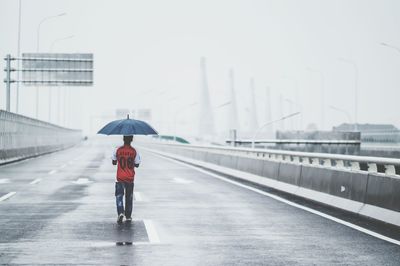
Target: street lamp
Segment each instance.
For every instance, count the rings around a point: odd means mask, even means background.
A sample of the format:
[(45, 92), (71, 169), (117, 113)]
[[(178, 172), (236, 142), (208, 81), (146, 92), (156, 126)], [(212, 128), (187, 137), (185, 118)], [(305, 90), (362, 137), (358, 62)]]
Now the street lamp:
[(261, 130), (267, 126), (272, 124), (276, 122), (282, 121), (297, 115), (301, 113), (302, 112), (296, 112), (282, 117), (276, 120), (270, 121), (266, 123), (259, 128), (255, 131), (252, 140), (252, 147), (254, 150), (255, 146), (255, 139), (257, 135)]
[(389, 44), (382, 42), (381, 44), (382, 46), (386, 46), (387, 47), (395, 50), (400, 53), (400, 48), (392, 45), (390, 44)]
[[(54, 18), (56, 18), (67, 15), (65, 14), (67, 13), (61, 13), (61, 14), (50, 16), (48, 16), (42, 19), (39, 23), (37, 27), (37, 37), (36, 52), (39, 53), (40, 49), (40, 30), (43, 23)], [(40, 88), (36, 87), (36, 118), (38, 118), (39, 106), (39, 89)]]
[[(292, 113), (293, 111), (294, 102), (291, 100), (286, 98), (284, 99), (288, 104), (289, 102), (289, 112)], [(290, 122), (290, 130), (294, 130), (294, 124), (292, 119)]]
[[(293, 77), (294, 76), (283, 75), (282, 78), (287, 80), (291, 82), (292, 82), (294, 91), (294, 99), (297, 104), (296, 105), (300, 106), (299, 101), (300, 103), (299, 96), (299, 83), (297, 78)], [(301, 124), (300, 126), (301, 128), (302, 126), (302, 115), (301, 113), (300, 124)], [(293, 122), (292, 120), (291, 124), (292, 130), (293, 128)], [(298, 127), (299, 127), (298, 125), (295, 126)], [(287, 101), (286, 98), (285, 101)], [(293, 106), (289, 107), (292, 108), (292, 107)], [(295, 123), (297, 124), (299, 123)], [(293, 101), (292, 102), (293, 104)]]
[(325, 126), (325, 110), (324, 112), (325, 106), (325, 87), (324, 83), (325, 84), (323, 72), (320, 71), (309, 67), (307, 67), (307, 70), (311, 72), (316, 73), (320, 76), (321, 88), (320, 87), (321, 91), (321, 129), (323, 130)]
[[(21, 18), (22, 4), (22, 0), (19, 0), (19, 4), (18, 21), (18, 32), (17, 51), (17, 57), (20, 58), (21, 31)], [(22, 60), (17, 60), (17, 70), (18, 68), (17, 75), (17, 81), (18, 81), (16, 85), (16, 113), (19, 113), (19, 87), (20, 81), (19, 83), (20, 71), (20, 61)]]
[(342, 113), (346, 115), (347, 118), (349, 123), (351, 124), (352, 122), (351, 117), (348, 111), (345, 110), (331, 105), (329, 107), (334, 110)]
[(71, 36), (67, 36), (62, 38), (55, 39), (52, 43), (50, 47), (50, 53), (52, 52), (55, 44), (61, 41), (62, 41), (76, 37), (73, 35), (69, 35)]
[(354, 88), (355, 92), (354, 107), (354, 130), (357, 131), (357, 127), (358, 117), (357, 118), (358, 110), (358, 77), (359, 73), (358, 68), (356, 63), (350, 60), (343, 58), (338, 58), (338, 60), (351, 65), (354, 69), (355, 79)]
[[(297, 102), (294, 102), (293, 100), (286, 98), (285, 97), (285, 101), (289, 103), (290, 107), (290, 113), (294, 112), (293, 111), (293, 106), (297, 106), (298, 107), (294, 109), (299, 112), (302, 113), (302, 109), (303, 109), (301, 104)], [(294, 130), (293, 124), (293, 120), (291, 123), (292, 130)], [(302, 128), (302, 121), (300, 121), (300, 128)], [(300, 118), (302, 117), (301, 115)]]
[(65, 14), (67, 13), (61, 13), (61, 14), (50, 16), (48, 16), (42, 19), (39, 23), (37, 27), (37, 45), (36, 49), (38, 53), (40, 49), (40, 30), (43, 23), (51, 19), (56, 18), (63, 16), (67, 15)]

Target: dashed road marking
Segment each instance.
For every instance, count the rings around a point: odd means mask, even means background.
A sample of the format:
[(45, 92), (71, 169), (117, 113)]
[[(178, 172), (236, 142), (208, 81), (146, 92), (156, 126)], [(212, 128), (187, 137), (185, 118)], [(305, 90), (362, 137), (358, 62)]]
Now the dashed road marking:
[(143, 198), (140, 192), (134, 192), (134, 195), (135, 201), (143, 201)]
[(11, 192), (1, 197), (0, 198), (0, 202), (5, 200), (15, 195), (17, 193), (15, 192)]
[(2, 179), (0, 179), (0, 184), (3, 184), (10, 183), (10, 180), (6, 178)]
[(80, 178), (77, 180), (72, 182), (72, 183), (77, 184), (85, 184), (92, 183), (92, 181), (91, 181), (87, 178)]
[(51, 170), (51, 171), (47, 173), (50, 175), (51, 175), (57, 172), (57, 170)]
[(150, 243), (160, 243), (160, 240), (154, 225), (152, 220), (143, 220), (147, 233), (149, 240)]
[(33, 185), (38, 183), (41, 182), (42, 179), (40, 178), (38, 178), (29, 183)]
[(383, 235), (362, 227), (343, 220), (335, 217), (313, 209), (308, 207), (306, 207), (278, 196), (238, 182), (229, 179), (219, 175), (186, 163), (179, 161), (160, 155), (158, 156), (170, 161), (183, 165), (189, 168), (191, 168), (208, 175), (221, 180), (232, 184), (252, 191), (257, 193), (271, 198), (281, 202), (314, 214), (327, 219), (343, 225), (361, 232), (377, 238), (400, 246), (400, 241)]
[(171, 180), (171, 181), (175, 183), (182, 184), (190, 184), (194, 182), (183, 178), (176, 177)]

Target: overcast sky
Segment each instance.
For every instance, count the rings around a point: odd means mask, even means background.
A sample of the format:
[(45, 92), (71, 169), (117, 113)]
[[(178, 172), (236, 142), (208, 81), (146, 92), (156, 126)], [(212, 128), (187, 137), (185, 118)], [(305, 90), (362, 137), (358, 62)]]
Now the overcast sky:
[[(266, 122), (266, 87), (270, 86), (272, 120), (301, 107), (303, 116), (302, 127), (314, 122), (321, 128), (321, 72), (324, 78), (325, 129), (349, 120), (345, 114), (331, 109), (331, 105), (348, 112), (354, 122), (354, 88), (355, 70), (353, 66), (338, 59), (343, 58), (355, 62), (359, 72), (358, 123), (393, 123), (400, 128), (400, 52), (379, 44), (384, 42), (400, 47), (400, 1), (334, 0), (274, 0), (244, 1), (224, 0), (179, 1), (87, 0), (22, 0), (21, 52), (36, 52), (37, 26), (44, 17), (66, 12), (66, 16), (48, 21), (42, 25), (40, 37), (40, 52), (48, 52), (53, 40), (74, 34), (73, 38), (54, 44), (53, 52), (94, 52), (95, 64), (95, 83), (93, 87), (68, 88), (67, 99), (67, 126), (89, 130), (91, 126), (97, 128), (95, 116), (113, 114), (116, 108), (135, 108), (148, 107), (153, 109), (153, 122), (163, 133), (171, 130), (176, 111), (192, 103), (197, 102), (201, 87), (200, 76), (200, 58), (204, 55), (207, 59), (208, 81), (217, 130), (221, 132), (227, 129), (228, 108), (214, 108), (229, 100), (228, 73), (229, 67), (235, 70), (236, 88), (241, 127), (247, 127), (250, 101), (249, 78), (255, 78), (257, 113), (259, 124)], [(18, 0), (0, 0), (0, 55), (17, 54)], [(199, 105), (194, 105), (178, 116), (178, 131), (193, 132), (197, 124)], [(35, 116), (34, 87), (21, 87), (20, 112), (26, 115)], [(40, 117), (47, 120), (48, 106), (48, 88), (41, 88), (40, 101)], [(52, 122), (57, 122), (56, 102), (56, 90), (53, 92)], [(5, 85), (2, 86), (0, 108), (5, 109)], [(284, 100), (283, 112), (279, 107), (280, 94)], [(13, 94), (11, 111), (15, 110), (15, 95)], [(290, 108), (290, 101), (297, 103)], [(319, 72), (310, 72), (310, 68)]]

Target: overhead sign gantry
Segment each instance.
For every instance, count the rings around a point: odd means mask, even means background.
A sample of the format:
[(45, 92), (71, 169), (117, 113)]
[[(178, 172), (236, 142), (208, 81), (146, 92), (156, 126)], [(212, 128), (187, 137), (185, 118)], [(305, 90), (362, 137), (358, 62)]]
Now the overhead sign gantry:
[[(10, 111), (10, 91), (11, 83), (18, 82), (26, 86), (93, 86), (93, 53), (23, 53), (21, 58), (15, 58), (10, 55), (5, 56), (6, 64), (6, 77), (4, 81), (6, 83), (7, 97), (7, 111)], [(10, 73), (14, 71), (22, 71), (22, 80), (13, 80)], [(11, 62), (15, 60), (21, 60), (22, 69), (12, 69)]]

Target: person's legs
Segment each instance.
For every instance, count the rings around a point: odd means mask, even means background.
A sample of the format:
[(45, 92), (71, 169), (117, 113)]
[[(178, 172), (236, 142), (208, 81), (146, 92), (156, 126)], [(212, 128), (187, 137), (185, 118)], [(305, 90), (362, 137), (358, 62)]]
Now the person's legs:
[(132, 211), (133, 207), (133, 195), (134, 183), (125, 183), (125, 206), (126, 204), (125, 213), (125, 217), (127, 218), (131, 218)]
[(123, 195), (124, 197), (124, 186), (122, 182), (116, 182), (115, 185), (115, 193), (116, 201), (117, 211), (118, 215), (125, 213), (124, 212)]

